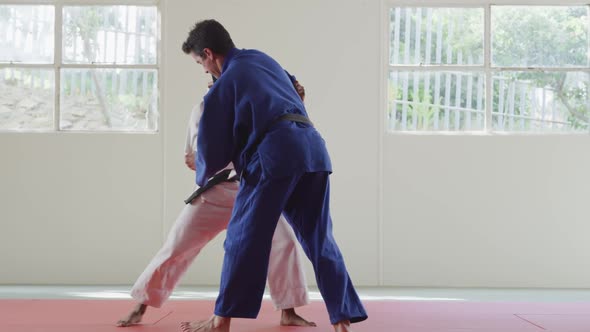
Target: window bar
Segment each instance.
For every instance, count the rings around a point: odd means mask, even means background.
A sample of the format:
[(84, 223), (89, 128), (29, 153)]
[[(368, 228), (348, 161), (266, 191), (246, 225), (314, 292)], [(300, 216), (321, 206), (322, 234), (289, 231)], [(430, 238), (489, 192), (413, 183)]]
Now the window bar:
[(493, 98), (492, 100), (493, 92), (493, 82), (491, 70), (491, 5), (485, 5), (484, 16), (484, 56), (485, 76), (486, 80), (485, 87), (485, 106), (484, 131), (488, 133), (492, 131), (492, 116)]
[(61, 85), (61, 73), (60, 68), (62, 61), (62, 34), (63, 4), (56, 4), (54, 8), (54, 37), (55, 35), (54, 44), (54, 74), (55, 78), (54, 83), (54, 131), (60, 131), (60, 107)]

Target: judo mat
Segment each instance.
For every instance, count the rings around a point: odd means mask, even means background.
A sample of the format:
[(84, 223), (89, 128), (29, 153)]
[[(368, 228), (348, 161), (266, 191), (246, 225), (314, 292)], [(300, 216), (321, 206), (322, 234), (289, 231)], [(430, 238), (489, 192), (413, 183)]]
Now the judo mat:
[[(545, 331), (566, 332), (590, 332), (590, 303), (582, 302), (556, 302), (546, 303), (513, 302), (383, 301), (363, 301), (370, 317), (367, 321), (353, 325), (354, 331), (359, 332), (523, 332)], [(0, 300), (0, 332), (87, 332), (128, 331), (165, 332), (180, 331), (180, 322), (185, 321), (206, 318), (212, 313), (214, 301), (208, 300), (182, 301), (170, 301), (159, 309), (149, 308), (142, 323), (136, 326), (123, 328), (115, 326), (115, 322), (127, 314), (133, 306), (133, 302), (128, 300)], [(333, 332), (323, 302), (314, 301), (308, 306), (297, 309), (302, 316), (317, 323), (318, 327), (279, 327), (280, 312), (274, 310), (269, 301), (264, 301), (261, 311), (257, 320), (243, 319), (233, 319), (232, 324), (232, 332), (271, 332), (275, 331), (304, 332)]]

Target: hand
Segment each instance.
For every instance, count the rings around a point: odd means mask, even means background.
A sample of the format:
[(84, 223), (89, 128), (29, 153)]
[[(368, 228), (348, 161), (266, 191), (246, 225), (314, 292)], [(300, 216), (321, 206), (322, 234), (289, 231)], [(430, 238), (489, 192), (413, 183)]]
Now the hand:
[(185, 155), (185, 163), (188, 168), (196, 172), (195, 159), (194, 153), (188, 153), (186, 154)]
[(297, 81), (295, 81), (294, 84), (294, 86), (296, 90), (302, 101), (304, 101), (305, 97), (305, 90), (303, 86)]

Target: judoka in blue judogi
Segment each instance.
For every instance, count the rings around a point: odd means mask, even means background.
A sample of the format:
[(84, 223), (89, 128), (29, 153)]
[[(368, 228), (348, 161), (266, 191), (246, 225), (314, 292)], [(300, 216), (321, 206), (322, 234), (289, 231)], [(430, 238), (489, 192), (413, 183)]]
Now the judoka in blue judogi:
[(310, 122), (304, 106), (288, 75), (276, 61), (260, 51), (235, 48), (228, 32), (215, 20), (198, 22), (183, 45), (183, 51), (193, 57), (206, 71), (218, 78), (204, 99), (204, 111), (199, 125), (196, 162), (198, 186), (206, 185), (208, 179), (231, 162), (242, 177), (224, 244), (225, 251), (220, 290), (213, 317), (206, 321), (181, 324), (184, 331), (229, 331), (230, 318), (255, 318), (259, 312), (264, 290), (272, 238), (279, 217), (282, 212), (294, 230), (303, 249), (313, 265), (317, 283), (336, 331), (350, 331), (350, 324), (365, 320), (367, 315), (350, 279), (342, 256), (333, 236), (329, 205), (329, 178), (332, 168), (324, 140)]

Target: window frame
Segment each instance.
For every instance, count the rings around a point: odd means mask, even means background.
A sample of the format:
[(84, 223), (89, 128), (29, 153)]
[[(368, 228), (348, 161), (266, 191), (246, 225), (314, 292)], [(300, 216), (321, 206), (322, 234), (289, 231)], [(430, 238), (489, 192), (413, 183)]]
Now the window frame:
[[(160, 69), (162, 61), (162, 9), (161, 0), (127, 0), (123, 1), (107, 0), (94, 0), (90, 1), (74, 0), (40, 0), (36, 1), (0, 0), (0, 5), (17, 6), (29, 6), (42, 5), (54, 7), (54, 48), (53, 63), (39, 64), (15, 62), (0, 62), (0, 69), (13, 68), (26, 68), (54, 69), (54, 94), (53, 127), (49, 129), (0, 129), (0, 133), (90, 133), (113, 134), (158, 134), (162, 124), (161, 120), (162, 98), (161, 88), (162, 74)], [(61, 69), (77, 69), (147, 69), (156, 70), (157, 84), (157, 111), (158, 117), (155, 129), (142, 131), (134, 130), (97, 130), (93, 129), (83, 130), (60, 130)], [(70, 6), (82, 7), (103, 6), (123, 6), (156, 7), (156, 64), (127, 64), (105, 63), (63, 63), (63, 9)]]
[[(381, 0), (381, 34), (380, 39), (381, 50), (380, 73), (381, 77), (380, 86), (380, 125), (385, 134), (392, 135), (560, 135), (583, 136), (590, 135), (590, 124), (588, 132), (548, 132), (507, 130), (499, 131), (493, 129), (493, 74), (503, 72), (535, 72), (544, 73), (567, 72), (585, 72), (590, 73), (590, 60), (587, 66), (551, 67), (539, 67), (535, 66), (525, 67), (510, 67), (492, 66), (492, 7), (497, 6), (590, 6), (590, 1), (568, 0), (464, 0), (413, 0)], [(464, 131), (456, 130), (438, 130), (434, 131), (412, 130), (389, 130), (387, 117), (389, 98), (389, 77), (392, 70), (403, 71), (431, 72), (456, 71), (482, 72), (485, 78), (484, 83), (485, 101), (484, 105), (485, 111), (483, 130)], [(484, 38), (483, 42), (484, 50), (484, 60), (482, 65), (451, 65), (443, 64), (427, 65), (423, 64), (415, 65), (408, 65), (390, 64), (390, 10), (397, 8), (475, 8), (484, 9)], [(590, 15), (589, 15), (588, 30), (590, 35)], [(590, 53), (590, 44), (588, 50)]]

